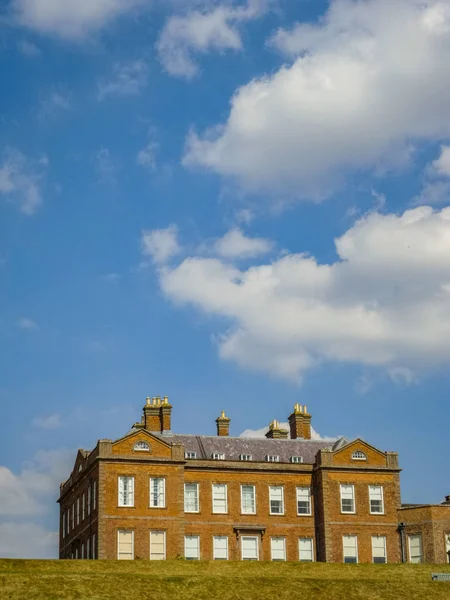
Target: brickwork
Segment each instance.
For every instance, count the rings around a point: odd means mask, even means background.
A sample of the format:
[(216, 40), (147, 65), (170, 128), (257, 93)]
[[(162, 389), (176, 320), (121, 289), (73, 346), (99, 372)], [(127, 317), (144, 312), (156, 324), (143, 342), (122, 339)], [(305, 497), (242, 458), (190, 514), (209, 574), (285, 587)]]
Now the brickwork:
[[(101, 440), (92, 452), (79, 451), (71, 477), (62, 485), (60, 498), (62, 531), (62, 514), (82, 497), (96, 480), (96, 508), (79, 523), (69, 527), (69, 534), (60, 537), (60, 558), (68, 558), (95, 533), (97, 542), (96, 558), (115, 560), (118, 556), (118, 530), (134, 531), (133, 558), (150, 559), (150, 532), (165, 532), (165, 558), (172, 559), (184, 555), (184, 535), (200, 536), (200, 559), (213, 560), (213, 536), (226, 536), (228, 540), (228, 559), (241, 560), (241, 535), (252, 535), (259, 539), (259, 560), (271, 560), (271, 538), (285, 538), (286, 560), (299, 561), (299, 538), (313, 539), (313, 560), (343, 562), (343, 536), (357, 536), (358, 562), (373, 562), (372, 537), (385, 536), (387, 562), (399, 562), (401, 558), (398, 524), (402, 519), (406, 524), (406, 533), (421, 532), (424, 539), (424, 557), (426, 561), (445, 562), (445, 534), (450, 534), (450, 506), (401, 508), (398, 460), (396, 453), (381, 451), (359, 440), (320, 445), (314, 459), (305, 463), (288, 461), (291, 451), (286, 450), (284, 462), (263, 462), (265, 451), (255, 460), (214, 460), (210, 450), (206, 453), (200, 436), (173, 437), (170, 433), (171, 407), (166, 399), (147, 399), (143, 422), (136, 424), (129, 434), (117, 441)], [(307, 439), (311, 417), (304, 407), (297, 405), (289, 419), (292, 432)], [(163, 478), (165, 482), (165, 506), (160, 508), (150, 506), (150, 478)], [(241, 485), (254, 485), (256, 496), (256, 514), (241, 514)], [(184, 487), (186, 483), (197, 483), (199, 492), (199, 511), (184, 513)], [(133, 506), (119, 506), (119, 477), (132, 477), (134, 483)], [(213, 484), (226, 484), (227, 508), (225, 513), (213, 513), (212, 488)], [(341, 485), (354, 486), (355, 514), (341, 512)], [(298, 515), (297, 488), (311, 488), (311, 515)], [(229, 450), (239, 440), (228, 439), (229, 418), (224, 413), (216, 420), (218, 436)], [(269, 486), (283, 489), (284, 514), (271, 514)], [(383, 493), (383, 512), (374, 514), (370, 510), (369, 486), (381, 486)], [(297, 444), (278, 436), (278, 423), (273, 421), (266, 444)], [(195, 440), (196, 455), (185, 459), (185, 444), (194, 443), (188, 440)], [(308, 457), (308, 448), (317, 448), (317, 442), (305, 442), (304, 451)], [(152, 434), (156, 426), (164, 435)], [(197, 456), (200, 448), (203, 457)]]

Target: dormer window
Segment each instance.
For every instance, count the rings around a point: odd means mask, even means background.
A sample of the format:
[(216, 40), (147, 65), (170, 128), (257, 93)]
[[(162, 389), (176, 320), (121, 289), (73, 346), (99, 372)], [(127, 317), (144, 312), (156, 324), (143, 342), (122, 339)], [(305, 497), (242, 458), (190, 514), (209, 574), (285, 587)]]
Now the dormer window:
[(303, 457), (301, 456), (291, 456), (290, 458), (290, 462), (293, 463), (303, 463)]
[(149, 452), (150, 450), (150, 445), (145, 441), (140, 441), (136, 442), (133, 449), (135, 450), (133, 451), (144, 451)]
[(352, 460), (366, 461), (367, 459), (367, 458), (366, 454), (362, 451), (358, 451), (360, 450), (353, 452), (352, 456)]
[(185, 458), (188, 459), (196, 459), (196, 452), (194, 451), (186, 451), (185, 454)]
[(212, 453), (211, 457), (215, 460), (225, 460), (225, 454), (223, 453)]
[(267, 463), (268, 462), (279, 462), (279, 456), (277, 455), (266, 455), (265, 459)]
[(250, 454), (241, 454), (240, 456), (239, 454), (239, 459), (242, 461), (252, 461), (252, 455)]

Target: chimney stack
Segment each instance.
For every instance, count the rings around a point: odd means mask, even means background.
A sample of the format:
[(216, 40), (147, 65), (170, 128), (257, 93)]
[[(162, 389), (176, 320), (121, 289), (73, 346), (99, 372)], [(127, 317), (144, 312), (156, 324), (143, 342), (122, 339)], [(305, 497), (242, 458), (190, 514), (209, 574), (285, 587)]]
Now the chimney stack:
[(295, 403), (293, 413), (289, 417), (290, 433), (291, 439), (296, 439), (300, 438), (310, 440), (311, 438), (311, 414), (308, 413), (306, 405), (304, 406)]
[(143, 409), (144, 415), (143, 421), (145, 429), (149, 431), (163, 433), (171, 430), (171, 415), (172, 407), (168, 401), (168, 397), (166, 396), (161, 400), (160, 396), (151, 398), (147, 397), (145, 405)]
[(169, 404), (168, 398), (169, 397), (165, 396), (162, 401), (160, 408), (160, 412), (161, 432), (163, 433), (167, 432), (171, 432), (171, 419), (172, 405)]
[(267, 433), (265, 434), (266, 438), (271, 439), (288, 439), (288, 431), (284, 429), (280, 428), (280, 425), (278, 421), (274, 420), (269, 424), (269, 429)]
[(220, 416), (216, 419), (217, 429), (217, 435), (220, 436), (229, 436), (229, 430), (230, 420), (231, 419), (226, 416), (224, 411), (222, 411)]

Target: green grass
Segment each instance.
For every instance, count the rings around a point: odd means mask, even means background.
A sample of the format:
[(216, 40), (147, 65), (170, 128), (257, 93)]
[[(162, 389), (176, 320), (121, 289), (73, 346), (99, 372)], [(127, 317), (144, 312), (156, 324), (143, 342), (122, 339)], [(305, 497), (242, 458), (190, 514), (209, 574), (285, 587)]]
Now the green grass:
[(56, 599), (73, 600), (136, 600), (147, 599), (170, 600), (297, 600), (357, 600), (450, 600), (450, 583), (431, 582), (431, 572), (450, 572), (450, 565), (365, 565), (277, 563), (263, 562), (256, 563), (230, 562), (187, 562), (182, 560), (161, 562), (137, 561), (129, 562), (93, 561), (0, 560), (0, 600), (51, 600)]

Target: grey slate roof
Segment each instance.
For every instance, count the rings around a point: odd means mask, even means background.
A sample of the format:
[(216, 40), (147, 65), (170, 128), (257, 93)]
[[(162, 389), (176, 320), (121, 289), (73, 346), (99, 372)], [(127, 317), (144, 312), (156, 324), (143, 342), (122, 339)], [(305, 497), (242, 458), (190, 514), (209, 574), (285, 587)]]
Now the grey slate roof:
[(303, 462), (311, 464), (315, 463), (315, 456), (319, 450), (332, 447), (334, 442), (326, 441), (318, 441), (299, 439), (294, 440), (288, 439), (247, 438), (243, 437), (213, 436), (182, 434), (164, 435), (151, 432), (152, 434), (169, 443), (176, 443), (183, 444), (186, 452), (196, 452), (196, 459), (211, 459), (213, 453), (225, 453), (225, 460), (239, 460), (239, 454), (252, 454), (252, 461), (259, 461), (264, 462), (266, 455), (279, 455), (279, 462), (290, 462), (290, 456), (303, 456)]

